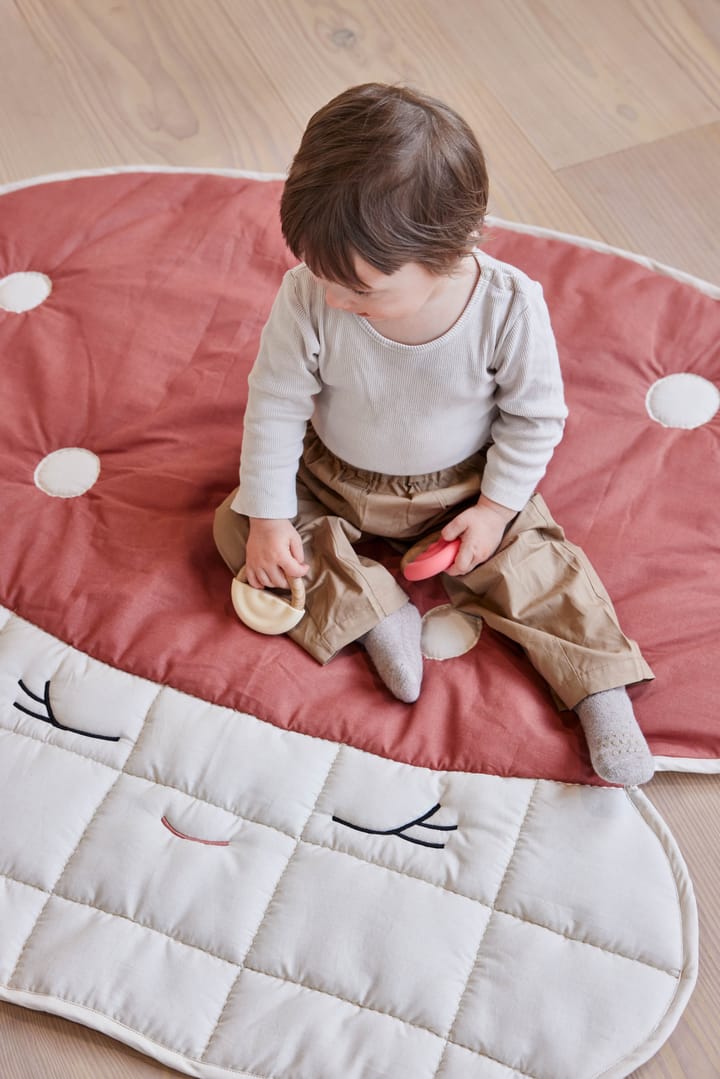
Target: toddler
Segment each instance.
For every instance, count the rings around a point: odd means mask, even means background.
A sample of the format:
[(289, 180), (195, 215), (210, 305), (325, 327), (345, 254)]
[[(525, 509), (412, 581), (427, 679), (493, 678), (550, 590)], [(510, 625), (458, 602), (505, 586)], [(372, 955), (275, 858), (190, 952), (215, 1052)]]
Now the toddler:
[(568, 542), (535, 489), (562, 434), (566, 413), (557, 351), (541, 286), (478, 248), (489, 194), (483, 153), (468, 126), (448, 105), (396, 85), (368, 84), (345, 90), (311, 118), (291, 167), (280, 205), (283, 235), (301, 264), (285, 275), (264, 331), (251, 375), (241, 452), (240, 484), (215, 514), (215, 543), (234, 574), (245, 564), (248, 583), (255, 588), (286, 587), (288, 578), (305, 577), (307, 613), (289, 635), (323, 665), (350, 642), (360, 642), (388, 690), (405, 703), (418, 699), (423, 675), (420, 614), (385, 566), (358, 553), (355, 546), (366, 537), (384, 537), (414, 554), (439, 536), (462, 541), (444, 580), (452, 604), (520, 644), (549, 685), (559, 706), (578, 712), (596, 773), (610, 782), (629, 785), (646, 782), (654, 772), (653, 758), (635, 719), (625, 685), (654, 677), (635, 643), (623, 635), (607, 593), (582, 551)]

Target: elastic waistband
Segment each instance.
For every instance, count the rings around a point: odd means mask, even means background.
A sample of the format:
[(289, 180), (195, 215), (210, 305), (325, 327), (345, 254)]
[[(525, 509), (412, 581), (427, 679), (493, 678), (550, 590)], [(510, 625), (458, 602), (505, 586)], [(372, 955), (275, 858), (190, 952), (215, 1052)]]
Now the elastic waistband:
[(413, 486), (442, 486), (450, 475), (461, 475), (469, 471), (483, 471), (490, 442), (462, 461), (428, 473), (403, 475), (366, 470), (343, 460), (325, 445), (309, 424), (304, 443), (304, 456), (313, 446), (328, 462), (334, 462), (337, 468), (351, 473), (370, 488), (374, 488), (377, 484), (388, 480)]

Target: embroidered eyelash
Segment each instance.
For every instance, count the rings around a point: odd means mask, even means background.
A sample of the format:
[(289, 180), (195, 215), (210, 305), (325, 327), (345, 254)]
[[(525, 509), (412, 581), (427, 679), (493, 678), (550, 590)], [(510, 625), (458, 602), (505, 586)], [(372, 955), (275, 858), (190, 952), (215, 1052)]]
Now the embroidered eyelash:
[(427, 823), (437, 812), (441, 807), (439, 802), (428, 811), (419, 817), (398, 827), (384, 830), (366, 828), (350, 822), (336, 816), (332, 817), (332, 821), (357, 831), (372, 835), (396, 836), (410, 843), (434, 849), (444, 849), (446, 843), (434, 843), (405, 834), (408, 830), (414, 827), (420, 827), (430, 830), (447, 832), (457, 830), (458, 825), (441, 825)]
[(116, 742), (120, 741), (120, 736), (109, 736), (71, 728), (59, 722), (54, 715), (50, 701), (50, 682), (46, 681), (44, 687), (44, 693), (42, 697), (37, 695), (26, 686), (20, 678), (18, 684), (23, 693), (33, 701), (44, 706), (46, 714), (41, 714), (25, 706), (17, 701), (13, 702), (13, 707), (27, 715), (49, 724), (59, 730), (101, 740)]

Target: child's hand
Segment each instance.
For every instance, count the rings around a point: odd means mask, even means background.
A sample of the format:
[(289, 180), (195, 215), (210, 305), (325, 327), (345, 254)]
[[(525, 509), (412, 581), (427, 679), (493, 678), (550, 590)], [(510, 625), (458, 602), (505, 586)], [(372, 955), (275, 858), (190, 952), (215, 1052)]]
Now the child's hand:
[(310, 568), (304, 560), (303, 546), (301, 537), (289, 520), (251, 518), (249, 535), (246, 547), (246, 571), (248, 584), (256, 588), (276, 587), (286, 589), (289, 578), (303, 577)]
[(478, 504), (467, 509), (454, 518), (442, 531), (442, 538), (446, 540), (461, 538), (461, 547), (452, 566), (446, 572), (452, 576), (462, 576), (492, 556), (501, 542), (506, 526), (518, 512), (481, 497)]

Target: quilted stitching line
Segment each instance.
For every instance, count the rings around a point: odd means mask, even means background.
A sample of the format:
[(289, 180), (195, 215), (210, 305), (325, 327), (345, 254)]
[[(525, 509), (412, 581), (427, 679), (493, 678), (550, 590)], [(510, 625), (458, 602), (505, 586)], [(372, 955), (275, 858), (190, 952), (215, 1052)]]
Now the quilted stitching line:
[(283, 828), (278, 825), (268, 823), (250, 815), (236, 810), (232, 807), (195, 794), (190, 790), (174, 784), (155, 779), (137, 772), (133, 772), (123, 769), (124, 774), (130, 778), (135, 778), (148, 783), (155, 787), (180, 793), (201, 805), (220, 810), (236, 818), (238, 824), (248, 824), (267, 829), (292, 840), (299, 840), (299, 834)]
[[(14, 727), (6, 727), (0, 724), (0, 736), (3, 732), (13, 736), (27, 739), (77, 757), (85, 762), (119, 772), (123, 770), (121, 766), (110, 764), (91, 755), (81, 753), (77, 750), (62, 745), (49, 737), (44, 738), (26, 731), (22, 731)], [(56, 728), (48, 727), (48, 735)], [(120, 742), (130, 740), (122, 736)], [(17, 717), (17, 725), (21, 723), (21, 718)]]
[[(121, 778), (125, 773), (126, 760), (124, 765), (119, 770), (115, 780), (107, 791), (105, 796), (97, 806), (92, 816), (88, 822), (76, 846), (68, 858), (53, 887), (53, 893), (59, 888), (61, 881), (71, 862), (77, 853), (83, 841), (89, 830), (103, 806), (114, 790)], [(159, 696), (162, 691), (162, 686), (155, 695), (146, 712), (146, 720)]]
[(246, 964), (243, 969), (255, 974), (304, 989), (342, 1002), (363, 1011), (384, 1016), (412, 1029), (418, 1030), (444, 1042), (445, 1040), (442, 1035), (428, 1027), (404, 1018), (384, 1009), (365, 1004), (340, 994), (300, 980), (290, 978), (286, 975), (280, 975), (249, 966)]
[(623, 953), (588, 940), (579, 938), (523, 915), (518, 915), (497, 906), (497, 900), (493, 903), (489, 903), (472, 895), (436, 882), (405, 869), (398, 869), (376, 859), (359, 855), (352, 851), (344, 850), (312, 840), (301, 839), (302, 845), (332, 852), (355, 860), (363, 864), (372, 865), (386, 870), (390, 873), (425, 884), (442, 892), (453, 895), (520, 922), (532, 925), (565, 939), (569, 942), (593, 948), (606, 954), (646, 966), (671, 976), (676, 976), (676, 968), (665, 968), (646, 960)]
[(517, 1067), (509, 1065), (503, 1061), (487, 1053), (479, 1051), (456, 1041), (449, 1040), (447, 1043), (453, 1046), (471, 1054), (475, 1057), (481, 1057), (489, 1060), (505, 1068), (515, 1076), (519, 1076), (523, 1079), (539, 1079), (539, 1077), (533, 1074), (521, 1071)]
[(137, 754), (139, 746), (152, 724), (152, 715), (160, 698), (166, 687), (161, 685), (157, 690), (152, 699), (148, 704), (137, 736), (131, 749), (123, 765), (123, 771), (127, 771), (133, 756)]
[[(140, 1034), (143, 1039), (193, 1063), (202, 1064), (204, 1058), (180, 1053), (175, 1047), (148, 1035), (130, 1026), (120, 1018), (105, 1011), (101, 1011), (71, 997), (53, 993), (53, 999), (75, 1006), (92, 1015), (96, 1015), (105, 1020), (109, 1019), (123, 1029), (134, 1035)], [(224, 1064), (212, 1065), (244, 1079), (292, 1079), (287, 1073), (280, 1076), (270, 1072), (266, 1073), (251, 1072), (246, 1068), (239, 1068)], [(433, 1032), (387, 1013), (377, 1012), (421, 1031), (441, 1040), (438, 1035)], [(452, 1042), (459, 1048), (476, 1056), (482, 1056), (506, 1067), (501, 1061), (456, 1042)], [(48, 994), (31, 989), (23, 989), (22, 992), (34, 996), (47, 997)], [(535, 1079), (537, 1077), (512, 1069), (516, 1074), (521, 1075), (526, 1079)], [(305, 986), (301, 983), (291, 983), (315, 992), (324, 993), (324, 991)], [(253, 970), (252, 972), (271, 978), (278, 977)], [(363, 1005), (357, 1005), (351, 1001), (344, 1002), (364, 1009)], [(340, 1000), (333, 994), (324, 994)], [(290, 979), (277, 978), (282, 982)]]
[[(300, 833), (295, 839), (293, 850), (290, 854), (284, 868), (277, 881), (251, 941), (245, 954), (245, 961), (251, 953), (258, 936), (266, 922), (269, 911), (272, 906), (281, 884), (296, 854), (300, 844), (301, 836), (314, 812), (334, 770), (343, 747), (339, 743), (337, 749), (328, 769), (324, 781), (320, 786)], [(246, 965), (244, 961), (231, 986), (211, 1032), (200, 1055), (200, 1059), (204, 1060), (225, 1013), (239, 979)]]
[(0, 877), (1, 877), (13, 883), (33, 890), (45, 895), (51, 894), (48, 889), (44, 888), (40, 885), (32, 884), (26, 881), (21, 880), (10, 873), (6, 872), (0, 872)]
[[(56, 891), (47, 891), (48, 897), (54, 897), (64, 902), (95, 911), (108, 917), (122, 920), (185, 947), (204, 954), (213, 959), (232, 967), (238, 967), (238, 963), (214, 952), (207, 948), (190, 942), (179, 936), (117, 911), (107, 909), (94, 903)], [(19, 880), (15, 883), (24, 883)], [(40, 891), (46, 891), (43, 889), (36, 889)]]
[(534, 782), (523, 817), (509, 858), (504, 873), (493, 902), (493, 908), (494, 910), (504, 887), (507, 877), (525, 828), (538, 787), (539, 781)]
[[(529, 813), (538, 788), (538, 780), (532, 787), (524, 815), (520, 824), (517, 835), (494, 899), (490, 916), (480, 939), (474, 960), (459, 998), (456, 1010), (447, 1035), (445, 1048), (436, 1069), (434, 1079), (439, 1079), (444, 1066), (447, 1054), (447, 1046), (454, 1042), (453, 1033), (472, 977), (477, 967), (482, 949), (495, 911), (495, 907), (504, 886), (511, 865), (522, 836)], [(511, 1065), (498, 1061), (510, 1069)]]
[[(61, 900), (91, 909), (110, 917), (116, 917), (154, 933), (179, 944), (203, 953), (209, 957), (238, 968), (240, 973), (243, 968), (237, 962), (201, 946), (188, 942), (178, 935), (160, 929), (146, 922), (114, 910), (107, 910), (96, 903), (92, 903), (67, 893), (59, 891), (61, 879), (78, 849), (92, 821), (88, 825), (75, 850), (71, 854), (52, 889), (45, 889), (37, 886), (27, 885), (47, 894), (48, 898), (54, 894)], [(299, 837), (269, 825), (234, 814), (241, 823), (248, 821), (259, 827), (267, 827), (289, 839), (294, 840), (295, 846), (282, 873), (278, 879), (275, 890), (277, 889), (284, 874), (301, 841)], [(303, 829), (314, 812), (321, 795), (326, 786), (342, 746), (339, 746), (307, 816)], [(248, 955), (264, 921), (264, 915), (246, 952)], [(106, 799), (110, 795), (124, 773), (124, 769), (117, 777), (111, 788), (107, 791)], [(149, 783), (154, 783), (146, 777), (132, 773), (128, 773), (131, 778), (136, 778)], [(98, 807), (93, 819), (102, 807), (102, 802)], [(27, 884), (23, 881), (16, 880), (17, 884)], [(272, 903), (274, 893), (269, 901), (268, 906)], [(9, 876), (1, 872), (0, 876)], [(161, 784), (152, 784), (160, 786), (168, 786)], [(169, 786), (168, 789), (178, 789)]]
[(119, 773), (99, 802), (81, 834), (76, 845), (69, 855), (52, 887), (48, 892), (48, 896), (33, 924), (18, 957), (8, 980), (8, 986), (12, 986), (13, 981), (20, 967), (30, 942), (44, 915), (51, 897), (55, 892), (71, 860), (75, 855), (88, 831), (101, 809), (119, 781), (121, 773)]
[(244, 970), (265, 977), (314, 992), (357, 1008), (365, 1012), (381, 1015), (405, 1026), (428, 1035), (445, 1044), (451, 1044), (468, 1052), (479, 1058), (487, 1059), (506, 1067), (527, 1079), (539, 1079), (531, 1074), (521, 1072), (487, 1053), (465, 1046), (461, 1043), (444, 1037), (428, 1027), (385, 1010), (367, 1005), (334, 992), (329, 991), (303, 981), (292, 979), (284, 975), (278, 975), (245, 965)]
[[(653, 969), (676, 980), (680, 977), (681, 972), (676, 968), (665, 968), (646, 960), (604, 947), (593, 942), (569, 935), (526, 916), (520, 916), (491, 905), (473, 897), (407, 872), (393, 869), (382, 864), (346, 854), (364, 864), (371, 864), (425, 884), (447, 893), (452, 894), (520, 922), (531, 925), (585, 947), (590, 947), (612, 956)], [(107, 909), (97, 904), (57, 890), (53, 891), (20, 879), (7, 872), (0, 871), (0, 877), (48, 896), (54, 895), (61, 900), (96, 911), (110, 917), (116, 917), (184, 946), (203, 953), (209, 957), (233, 966), (238, 966), (237, 962), (200, 945), (189, 942), (181, 936), (164, 930), (118, 911)], [(301, 839), (297, 845), (308, 846), (342, 855), (347, 853)], [(358, 1003), (352, 1000), (347, 1003)], [(310, 989), (315, 987), (305, 986)]]
[(610, 956), (646, 967), (675, 979), (680, 976), (680, 971), (676, 968), (669, 968), (663, 967), (651, 961), (634, 956), (628, 955), (620, 951), (599, 945), (592, 941), (575, 937), (523, 915), (516, 915), (494, 905), (493, 912), (523, 923), (530, 925), (561, 937), (571, 943), (594, 949)]
[(364, 865), (370, 865), (383, 869), (390, 873), (425, 884), (444, 893), (456, 896), (491, 910), (493, 909), (492, 904), (454, 888), (445, 885), (429, 879), (406, 869), (400, 869), (389, 865), (375, 858), (360, 855), (355, 852), (313, 840), (303, 838), (299, 841), (305, 846), (327, 851), (352, 859)]

